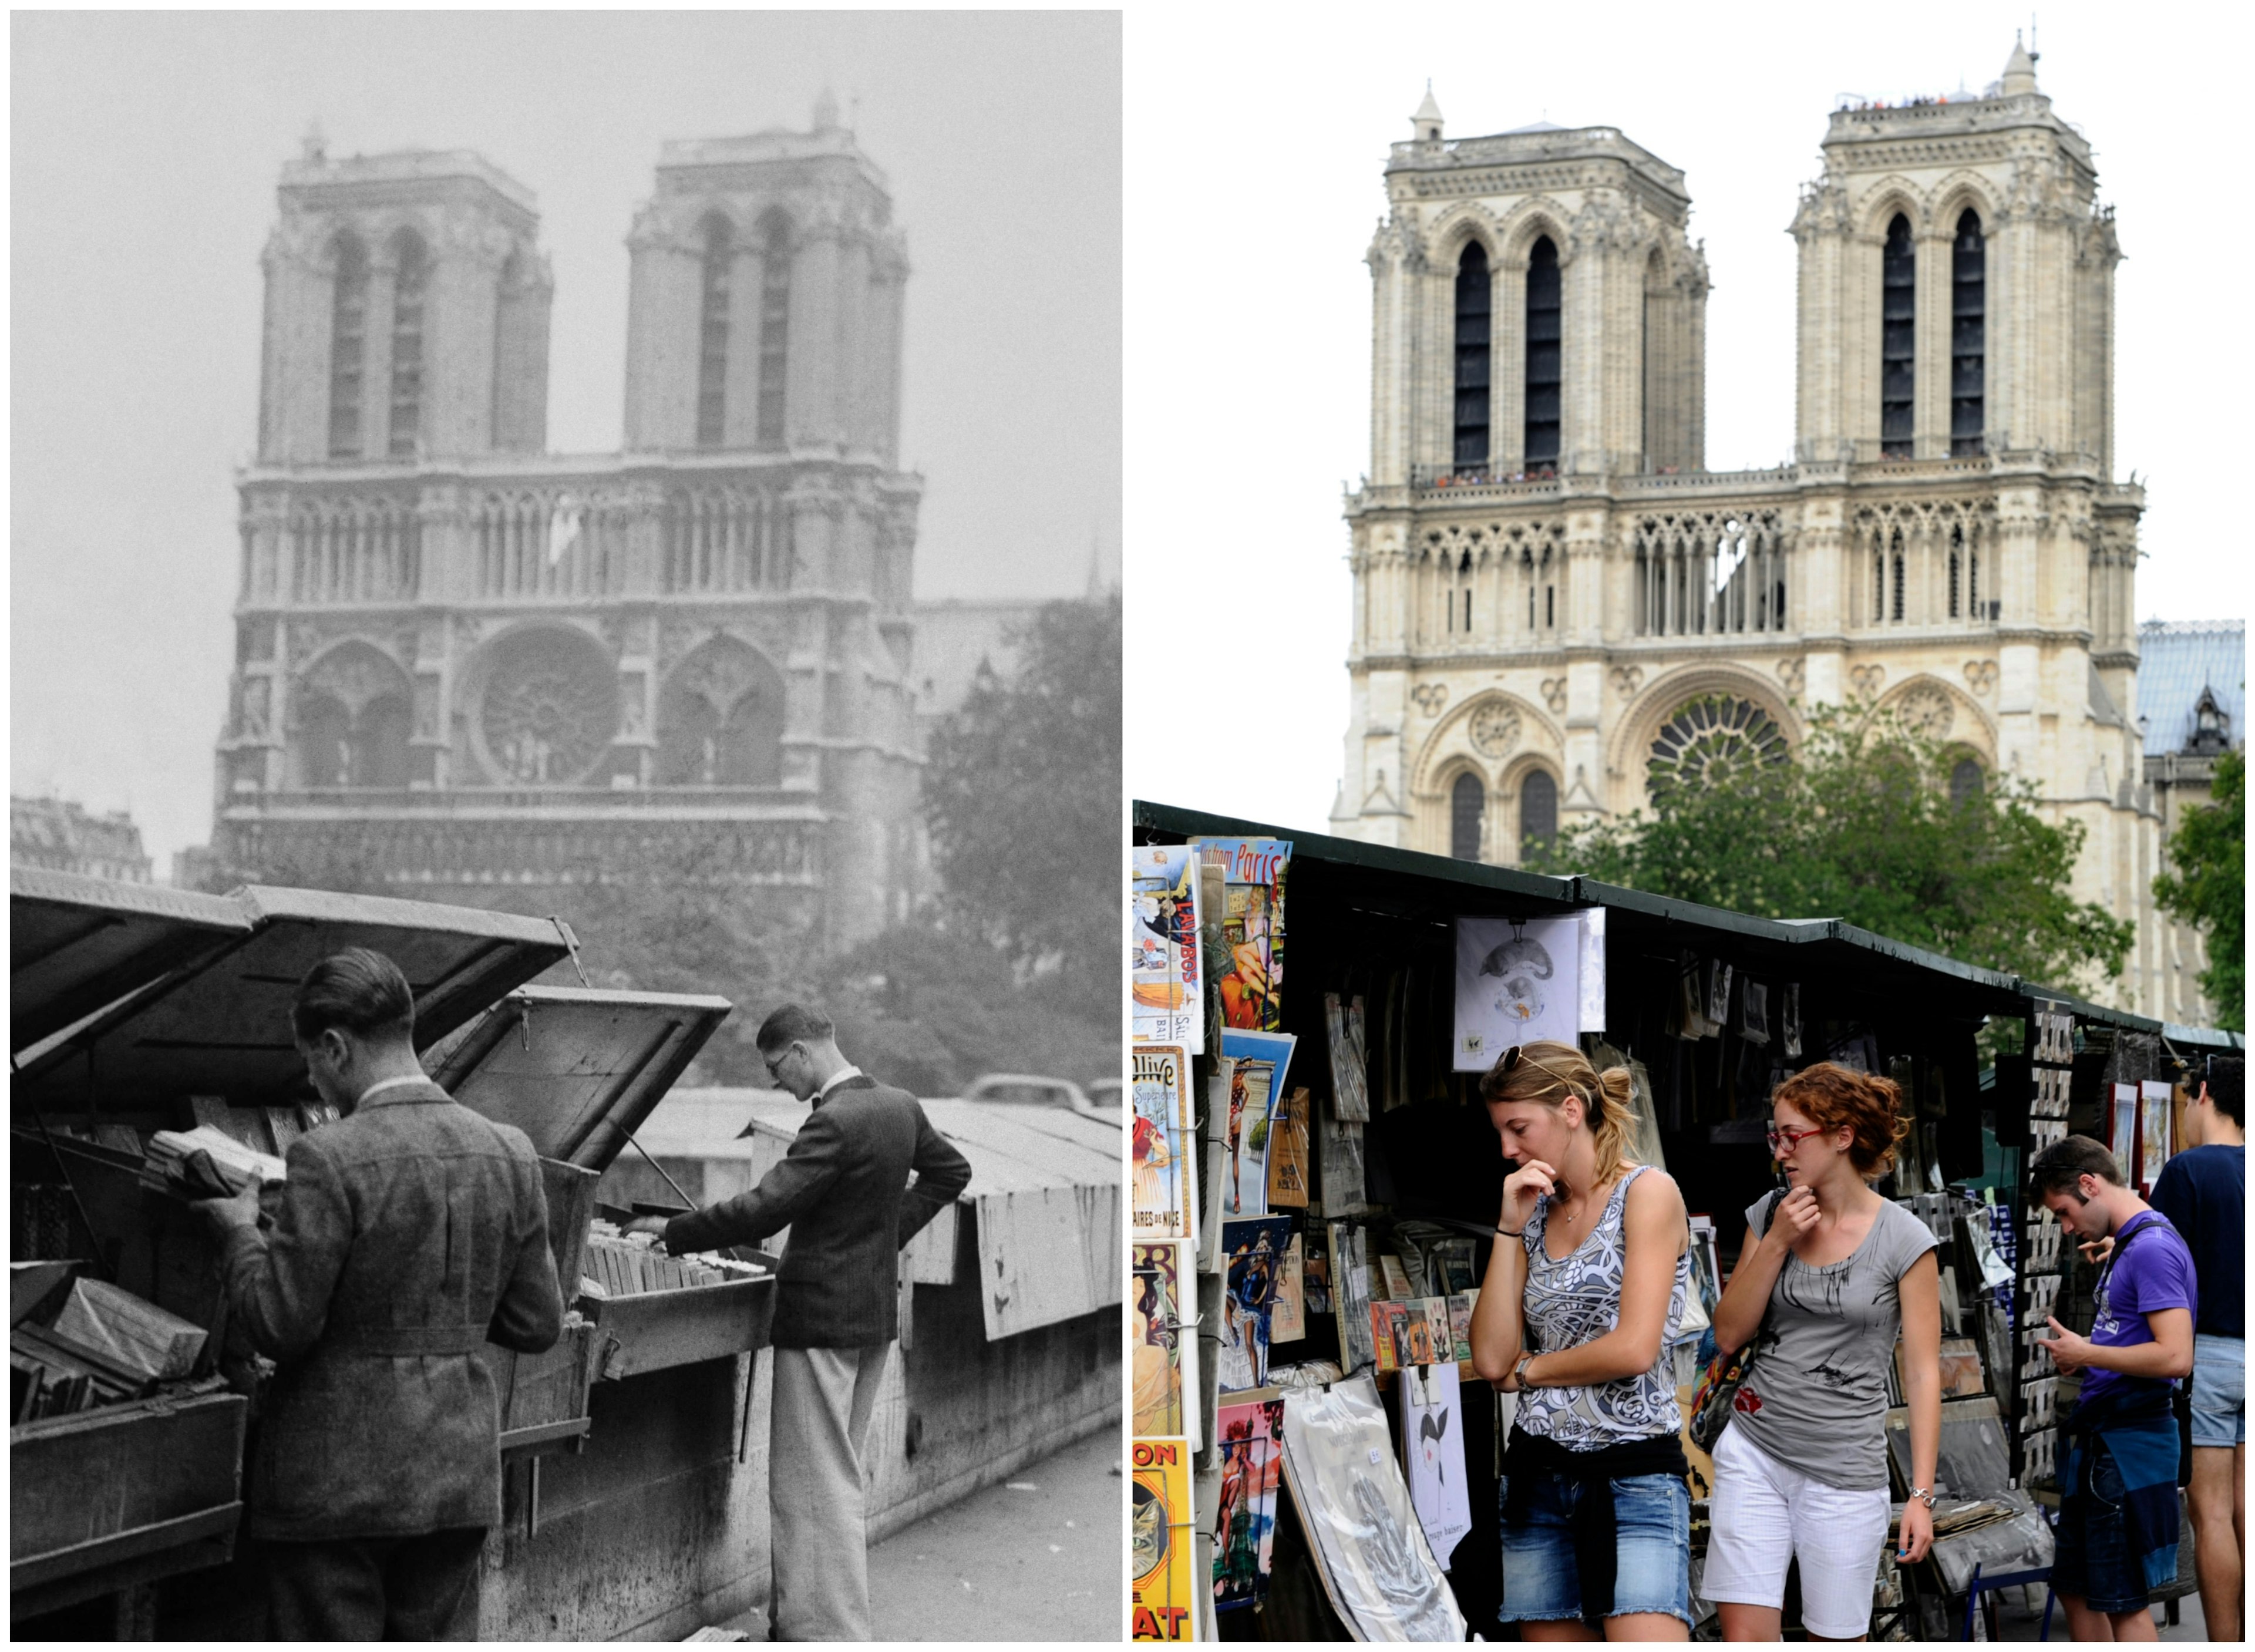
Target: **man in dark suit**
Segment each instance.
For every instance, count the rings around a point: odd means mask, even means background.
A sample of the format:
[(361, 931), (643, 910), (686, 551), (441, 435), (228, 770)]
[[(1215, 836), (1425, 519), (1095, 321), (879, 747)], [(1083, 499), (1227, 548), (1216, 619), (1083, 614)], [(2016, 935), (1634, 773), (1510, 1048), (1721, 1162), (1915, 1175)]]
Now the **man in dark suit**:
[(755, 1040), (774, 1082), (813, 1107), (785, 1157), (752, 1190), (705, 1211), (636, 1223), (642, 1231), (660, 1232), (675, 1255), (761, 1241), (789, 1226), (772, 1332), (774, 1370), (769, 1457), (773, 1638), (870, 1640), (865, 1543), (863, 1445), (897, 1325), (897, 1252), (969, 1185), (970, 1165), (933, 1128), (913, 1095), (877, 1083), (844, 1058), (827, 1018), (792, 1004), (769, 1015)]
[(262, 1230), (258, 1190), (199, 1206), (219, 1227), (229, 1313), (277, 1368), (267, 1393), (250, 1473), (251, 1535), (263, 1542), (272, 1639), (476, 1639), (482, 1539), (502, 1516), (498, 1398), (480, 1351), (488, 1341), (529, 1353), (556, 1343), (563, 1316), (537, 1160), (524, 1133), (463, 1108), (425, 1075), (412, 1044), (412, 993), (397, 967), (383, 954), (355, 947), (318, 962), (300, 983), (292, 1011), (295, 1041), (318, 1092), (345, 1116), (293, 1142), (271, 1233)]

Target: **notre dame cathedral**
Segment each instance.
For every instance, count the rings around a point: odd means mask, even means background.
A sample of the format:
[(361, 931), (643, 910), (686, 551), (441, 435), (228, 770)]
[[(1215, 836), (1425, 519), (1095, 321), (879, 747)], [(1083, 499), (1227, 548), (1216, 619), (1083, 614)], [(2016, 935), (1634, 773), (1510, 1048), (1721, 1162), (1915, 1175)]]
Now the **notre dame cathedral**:
[(823, 946), (860, 938), (907, 910), (921, 856), (910, 574), (921, 478), (897, 467), (904, 248), (883, 175), (858, 149), (825, 95), (809, 130), (666, 144), (633, 227), (623, 453), (551, 456), (544, 442), (551, 281), (532, 193), (475, 153), (418, 151), (330, 159), (315, 138), (281, 173), (278, 221), (263, 256), (265, 297), (257, 459), (240, 477), (242, 567), (230, 713), (217, 749), (216, 860), (225, 868), (303, 865), (344, 842), (368, 879), (403, 894), (474, 900), (491, 887), (642, 875), (713, 877)]
[(2142, 489), (2116, 480), (2112, 395), (2114, 213), (2097, 202), (2091, 146), (2038, 89), (2034, 57), (2020, 46), (1985, 93), (1836, 109), (1790, 227), (1799, 254), (1795, 462), (1768, 470), (1716, 474), (1703, 467), (1704, 250), (1688, 237), (1685, 175), (1615, 129), (1549, 126), (1450, 140), (1430, 93), (1385, 167), (1389, 210), (1367, 255), (1374, 285), (1371, 469), (1346, 505), (1354, 589), (1350, 723), (1333, 829), (1365, 840), (1508, 864), (1565, 824), (1639, 808), (1651, 784), (1725, 754), (1792, 749), (1809, 705), (1850, 701), (1895, 707), (1949, 749), (1957, 787), (2001, 770), (2034, 782), (2048, 817), (2085, 827), (2074, 892), (2138, 924), (2126, 979), (2098, 988), (2146, 1014), (2197, 1021), (2197, 942), (2155, 914), (2150, 893), (2164, 837), (2142, 764), (2133, 591)]

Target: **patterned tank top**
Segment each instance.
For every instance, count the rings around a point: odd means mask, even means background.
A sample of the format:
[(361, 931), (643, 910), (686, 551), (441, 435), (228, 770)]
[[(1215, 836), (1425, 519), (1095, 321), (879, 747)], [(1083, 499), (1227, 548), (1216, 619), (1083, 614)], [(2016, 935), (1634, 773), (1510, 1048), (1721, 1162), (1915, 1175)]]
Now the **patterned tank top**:
[[(1542, 1197), (1523, 1230), (1529, 1271), (1523, 1297), (1526, 1345), (1532, 1352), (1559, 1351), (1591, 1341), (1618, 1327), (1625, 1263), (1624, 1218), (1627, 1187), (1649, 1167), (1637, 1165), (1618, 1182), (1595, 1228), (1569, 1256), (1554, 1261), (1542, 1242), (1550, 1201)], [(1682, 1422), (1669, 1343), (1682, 1323), (1691, 1281), (1688, 1246), (1676, 1262), (1661, 1348), (1653, 1367), (1636, 1375), (1588, 1386), (1537, 1387), (1521, 1392), (1517, 1410), (1518, 1427), (1570, 1449), (1589, 1450), (1681, 1432)]]

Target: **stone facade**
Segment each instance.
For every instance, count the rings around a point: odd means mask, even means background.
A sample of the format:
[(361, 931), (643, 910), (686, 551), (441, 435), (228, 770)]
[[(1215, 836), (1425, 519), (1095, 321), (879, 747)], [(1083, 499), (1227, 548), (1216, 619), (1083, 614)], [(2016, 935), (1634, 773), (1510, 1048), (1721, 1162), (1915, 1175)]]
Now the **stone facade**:
[[(1354, 586), (1351, 716), (1334, 830), (1365, 840), (1513, 863), (1526, 834), (1641, 807), (1655, 757), (1678, 765), (1732, 742), (1799, 742), (1806, 707), (1837, 701), (1900, 707), (1956, 752), (1966, 784), (1999, 770), (2034, 782), (2047, 815), (2085, 828), (2075, 893), (2139, 924), (2126, 975), (2083, 987), (2141, 1011), (2192, 1021), (2150, 902), (2162, 826), (2141, 767), (2132, 594), (2143, 490), (2113, 480), (2111, 386), (2113, 212), (2097, 202), (2090, 146), (2037, 89), (2033, 58), (2020, 48), (1985, 96), (1836, 109), (1791, 227), (1801, 257), (1795, 461), (1773, 470), (1717, 474), (1703, 468), (1704, 250), (1689, 239), (1683, 175), (1611, 128), (1550, 128), (1448, 141), (1430, 98), (1385, 168), (1390, 210), (1375, 236), (1372, 471), (1346, 504)], [(1555, 253), (1556, 322), (1530, 285)]]
[(128, 812), (118, 811), (95, 817), (76, 803), (53, 798), (11, 796), (11, 864), (121, 881), (148, 882), (152, 880), (152, 861), (143, 847), (140, 832)]
[(625, 453), (580, 458), (544, 453), (549, 277), (531, 193), (474, 154), (418, 152), (331, 161), (314, 142), (282, 174), (279, 223), (270, 245), (259, 459), (240, 475), (242, 568), (231, 706), (217, 752), (217, 861), (233, 869), (339, 859), (404, 894), (474, 899), (483, 887), (693, 873), (742, 892), (783, 928), (824, 947), (850, 942), (905, 914), (922, 878), (910, 577), (922, 478), (896, 468), (901, 300), (907, 264), (885, 181), (824, 99), (811, 130), (667, 144), (633, 228)]

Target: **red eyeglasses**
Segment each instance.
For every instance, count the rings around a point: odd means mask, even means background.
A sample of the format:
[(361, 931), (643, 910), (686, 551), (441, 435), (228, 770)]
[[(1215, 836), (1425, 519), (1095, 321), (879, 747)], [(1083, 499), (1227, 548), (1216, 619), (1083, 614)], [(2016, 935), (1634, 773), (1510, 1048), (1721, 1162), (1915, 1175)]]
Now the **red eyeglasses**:
[(1766, 1132), (1767, 1143), (1774, 1156), (1780, 1156), (1795, 1147), (1801, 1140), (1826, 1133), (1819, 1127), (1799, 1131), (1783, 1130), (1773, 1125)]

